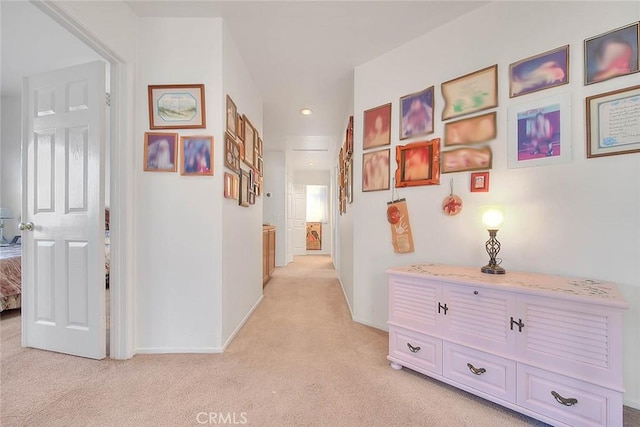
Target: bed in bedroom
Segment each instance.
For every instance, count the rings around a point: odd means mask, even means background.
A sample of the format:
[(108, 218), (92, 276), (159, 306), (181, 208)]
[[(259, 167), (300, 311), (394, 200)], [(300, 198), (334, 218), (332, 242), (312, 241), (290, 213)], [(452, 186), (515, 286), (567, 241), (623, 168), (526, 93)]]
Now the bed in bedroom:
[[(0, 247), (0, 312), (21, 307), (21, 265), (22, 245), (12, 245), (8, 246)], [(105, 234), (105, 258), (106, 286), (109, 287), (110, 255), (110, 241), (108, 230)]]

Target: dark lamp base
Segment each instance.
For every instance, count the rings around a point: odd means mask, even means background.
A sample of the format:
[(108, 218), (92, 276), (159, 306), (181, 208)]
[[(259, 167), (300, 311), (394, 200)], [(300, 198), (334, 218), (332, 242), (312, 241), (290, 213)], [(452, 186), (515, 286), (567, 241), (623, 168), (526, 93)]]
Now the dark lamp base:
[(482, 273), (491, 274), (505, 274), (506, 270), (498, 265), (494, 266), (487, 265), (483, 267), (482, 266), (481, 271)]

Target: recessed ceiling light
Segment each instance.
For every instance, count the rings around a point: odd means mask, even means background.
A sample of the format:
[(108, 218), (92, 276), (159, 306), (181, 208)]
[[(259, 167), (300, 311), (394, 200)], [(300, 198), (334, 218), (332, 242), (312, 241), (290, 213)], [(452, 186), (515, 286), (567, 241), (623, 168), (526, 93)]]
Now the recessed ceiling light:
[(307, 163), (310, 165), (308, 166), (312, 166), (315, 164), (312, 162)]
[(304, 108), (300, 110), (300, 112), (301, 114), (307, 116), (311, 115), (314, 112), (310, 109), (308, 108)]

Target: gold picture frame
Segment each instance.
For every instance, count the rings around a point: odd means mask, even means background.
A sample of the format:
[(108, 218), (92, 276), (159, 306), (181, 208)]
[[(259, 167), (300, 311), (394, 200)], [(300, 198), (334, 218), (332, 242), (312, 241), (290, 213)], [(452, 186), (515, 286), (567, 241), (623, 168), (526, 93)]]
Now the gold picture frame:
[(442, 83), (441, 88), (442, 95), (445, 103), (442, 114), (443, 121), (496, 107), (498, 106), (498, 69), (497, 64), (482, 69)]
[(205, 92), (204, 84), (182, 84), (178, 85), (148, 85), (149, 118), (150, 129), (154, 130), (161, 129), (191, 129), (206, 128), (206, 115)]

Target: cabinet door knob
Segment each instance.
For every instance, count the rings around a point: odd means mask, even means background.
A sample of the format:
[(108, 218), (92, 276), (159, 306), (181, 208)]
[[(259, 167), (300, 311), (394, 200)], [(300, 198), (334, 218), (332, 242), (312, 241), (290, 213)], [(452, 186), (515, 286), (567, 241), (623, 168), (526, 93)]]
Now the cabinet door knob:
[(557, 402), (563, 405), (568, 406), (572, 406), (578, 403), (578, 400), (575, 398), (565, 398), (555, 391), (551, 391), (552, 396), (554, 397)]
[(421, 349), (421, 347), (417, 346), (415, 347), (413, 346), (409, 343), (407, 343), (407, 345), (409, 349), (412, 353), (416, 353), (420, 351)]
[(481, 375), (485, 373), (487, 369), (483, 368), (478, 368), (474, 367), (471, 363), (467, 363), (467, 366), (472, 373), (476, 375)]

